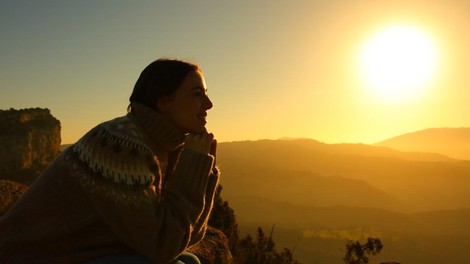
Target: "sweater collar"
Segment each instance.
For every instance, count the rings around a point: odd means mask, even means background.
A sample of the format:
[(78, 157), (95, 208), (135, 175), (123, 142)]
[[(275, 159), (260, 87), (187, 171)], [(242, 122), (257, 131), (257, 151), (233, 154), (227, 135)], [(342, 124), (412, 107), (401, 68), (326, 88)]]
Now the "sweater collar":
[(128, 114), (128, 117), (136, 120), (137, 125), (141, 127), (145, 136), (149, 142), (152, 149), (158, 153), (162, 153), (174, 150), (184, 142), (185, 135), (181, 132), (166, 118), (156, 111), (140, 103), (132, 102), (131, 104), (132, 112)]

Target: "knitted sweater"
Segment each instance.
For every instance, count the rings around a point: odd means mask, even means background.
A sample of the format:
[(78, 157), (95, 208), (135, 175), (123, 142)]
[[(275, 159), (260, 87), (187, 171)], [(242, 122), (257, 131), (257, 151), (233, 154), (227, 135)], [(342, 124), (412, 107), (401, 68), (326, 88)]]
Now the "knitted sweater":
[(183, 251), (203, 238), (212, 206), (214, 193), (219, 176), (213, 165), (214, 157), (184, 148), (184, 135), (158, 113), (140, 104), (133, 104), (133, 113), (101, 124), (94, 128), (73, 145), (62, 152), (59, 156), (40, 176), (30, 188), (0, 220), (0, 263), (75, 263), (111, 254), (141, 254), (156, 263), (168, 263)]

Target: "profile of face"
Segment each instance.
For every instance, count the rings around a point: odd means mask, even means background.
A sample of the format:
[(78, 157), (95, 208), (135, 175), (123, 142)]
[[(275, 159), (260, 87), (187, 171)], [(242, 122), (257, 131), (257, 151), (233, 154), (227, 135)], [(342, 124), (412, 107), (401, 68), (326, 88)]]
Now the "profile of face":
[(211, 109), (213, 105), (208, 96), (205, 81), (203, 75), (198, 71), (192, 71), (187, 74), (182, 83), (173, 94), (159, 98), (157, 102), (157, 106), (161, 113), (176, 126), (177, 129), (184, 133), (192, 133), (197, 134), (207, 132), (205, 125), (206, 125), (207, 110)]

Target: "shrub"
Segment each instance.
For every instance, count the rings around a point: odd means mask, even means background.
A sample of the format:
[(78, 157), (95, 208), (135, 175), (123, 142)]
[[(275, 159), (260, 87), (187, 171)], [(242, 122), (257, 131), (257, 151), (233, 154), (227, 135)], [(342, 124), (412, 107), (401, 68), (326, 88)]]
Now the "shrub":
[(277, 250), (274, 242), (272, 238), (272, 234), (274, 229), (274, 225), (268, 238), (260, 226), (257, 230), (256, 238), (254, 238), (250, 235), (248, 235), (243, 239), (240, 240), (238, 247), (238, 254), (236, 258), (236, 263), (243, 264), (301, 264), (296, 260), (294, 260), (293, 256), (293, 252), (286, 248), (284, 248), (280, 251)]
[(381, 243), (380, 239), (376, 238), (368, 238), (366, 243), (362, 244), (358, 241), (348, 240), (345, 245), (346, 249), (346, 253), (343, 259), (346, 264), (366, 264), (370, 261), (367, 255), (374, 255), (379, 254), (383, 247), (382, 243)]
[(239, 239), (238, 225), (234, 211), (229, 205), (228, 201), (223, 201), (221, 196), (222, 188), (220, 184), (215, 192), (214, 203), (211, 215), (209, 219), (209, 225), (222, 231), (228, 238), (230, 245), (230, 250), (234, 258), (234, 263), (243, 264), (300, 264), (298, 261), (294, 260), (292, 251), (286, 248), (278, 251), (272, 238), (273, 228), (268, 238), (266, 237), (261, 227), (258, 227), (256, 238), (254, 238), (250, 235), (248, 235), (243, 239)]

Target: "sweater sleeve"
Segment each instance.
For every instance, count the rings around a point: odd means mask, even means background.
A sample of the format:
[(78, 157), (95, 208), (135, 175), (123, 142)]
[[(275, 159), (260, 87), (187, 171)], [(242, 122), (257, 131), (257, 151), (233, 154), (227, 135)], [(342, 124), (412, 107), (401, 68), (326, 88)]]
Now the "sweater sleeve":
[[(208, 219), (212, 208), (215, 191), (219, 178), (218, 169), (215, 174), (212, 171), (213, 156), (203, 154), (189, 150), (183, 150), (180, 157), (173, 174), (166, 184), (164, 200), (169, 199), (172, 201), (177, 201), (183, 203), (187, 203), (186, 210), (190, 208), (195, 210), (193, 213), (185, 212), (189, 215), (193, 216), (192, 220), (191, 232), (187, 246), (190, 246), (200, 241), (204, 236), (207, 226)], [(200, 180), (194, 179), (200, 175)]]
[(219, 173), (220, 173), (218, 169), (214, 169), (209, 177), (205, 198), (205, 203), (204, 210), (195, 226), (194, 230), (191, 236), (191, 241), (190, 239), (189, 245), (191, 246), (202, 240), (206, 232), (210, 215), (213, 206), (215, 191), (218, 183), (219, 177)]
[[(88, 155), (82, 155), (79, 148), (71, 148), (76, 150), (69, 159), (73, 164), (72, 168), (72, 175), (76, 175), (81, 185), (90, 198), (96, 211), (114, 234), (124, 243), (137, 252), (157, 263), (168, 263), (175, 258), (190, 245), (198, 241), (203, 237), (207, 223), (207, 219), (211, 209), (214, 192), (218, 179), (218, 174), (211, 174), (214, 157), (189, 150), (183, 150), (176, 164), (173, 175), (168, 179), (164, 189), (160, 181), (161, 177), (156, 159), (142, 158), (136, 158), (129, 164), (129, 158), (119, 160), (127, 150), (121, 148), (119, 157), (102, 150), (97, 152), (96, 148), (103, 148), (98, 144), (87, 144), (92, 142), (80, 142), (91, 149), (85, 149)], [(151, 172), (156, 174), (156, 184), (142, 184), (145, 177), (134, 175), (131, 180), (126, 170), (146, 173)], [(117, 172), (113, 172), (109, 162), (101, 162), (109, 165), (100, 168), (100, 162), (90, 165), (92, 160), (101, 159), (111, 160), (123, 167)]]

